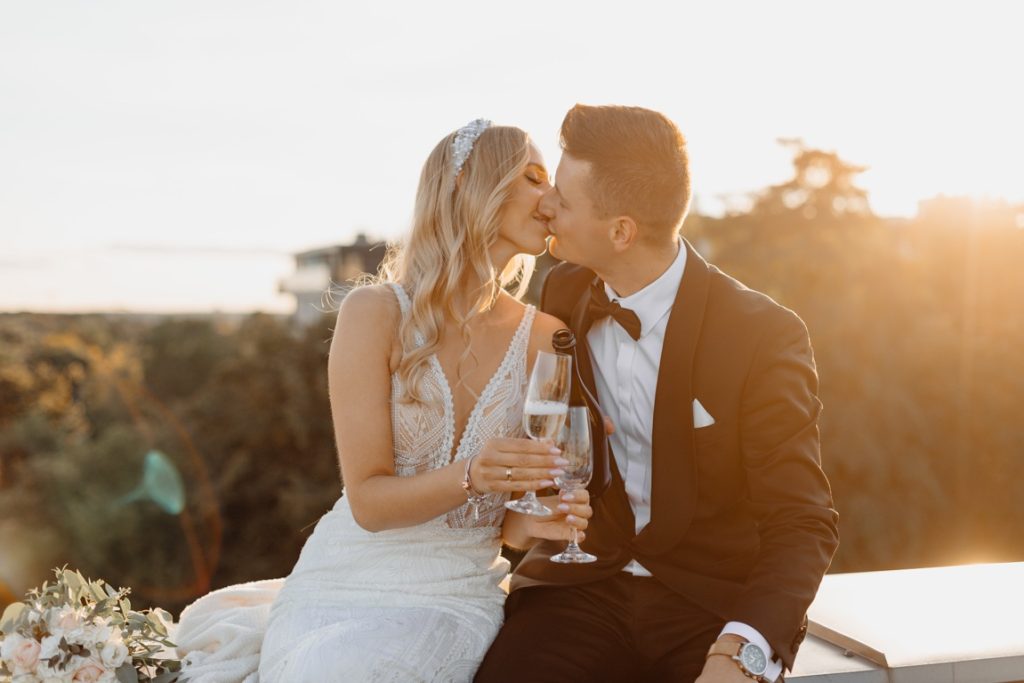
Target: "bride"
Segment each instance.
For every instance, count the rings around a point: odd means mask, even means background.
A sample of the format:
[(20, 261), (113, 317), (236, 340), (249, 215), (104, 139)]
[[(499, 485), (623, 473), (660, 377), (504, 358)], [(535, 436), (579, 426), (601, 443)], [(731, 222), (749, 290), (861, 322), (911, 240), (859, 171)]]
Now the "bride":
[[(470, 681), (502, 622), (504, 592), (500, 585), (509, 568), (499, 551), (502, 543), (525, 548), (537, 538), (568, 539), (570, 526), (585, 530), (591, 511), (585, 491), (550, 503), (561, 511), (549, 517), (528, 517), (504, 510), (510, 495), (552, 486), (561, 460), (555, 447), (523, 438), (521, 420), (525, 388), (531, 361), (563, 323), (518, 301), (532, 272), (532, 255), (544, 251), (547, 229), (536, 207), (550, 185), (540, 153), (523, 131), (478, 120), (443, 138), (428, 157), (421, 173), (411, 234), (403, 247), (390, 254), (378, 284), (357, 288), (342, 301), (329, 357), (330, 398), (345, 493), (318, 524), (273, 603), (258, 663), (260, 683), (342, 680), (365, 681)], [(517, 297), (502, 289), (518, 280)]]

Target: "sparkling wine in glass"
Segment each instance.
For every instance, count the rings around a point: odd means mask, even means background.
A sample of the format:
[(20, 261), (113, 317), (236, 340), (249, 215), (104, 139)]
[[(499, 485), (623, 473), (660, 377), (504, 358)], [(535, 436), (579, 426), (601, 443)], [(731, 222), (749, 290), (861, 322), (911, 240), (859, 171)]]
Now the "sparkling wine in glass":
[[(538, 351), (526, 395), (523, 420), (524, 429), (529, 437), (535, 440), (548, 440), (553, 443), (560, 438), (568, 407), (571, 373), (571, 355)], [(527, 491), (523, 497), (505, 503), (508, 509), (525, 514), (538, 515), (549, 515), (553, 512), (538, 501), (534, 491)]]
[[(593, 470), (593, 450), (591, 442), (591, 423), (589, 410), (585, 405), (577, 406), (569, 406), (559, 443), (563, 458), (569, 461), (568, 465), (562, 466), (563, 474), (555, 478), (555, 482), (560, 488), (571, 492), (583, 489), (589, 484)], [(571, 531), (571, 538), (566, 550), (559, 554), (552, 556), (550, 560), (557, 563), (588, 563), (596, 561), (597, 557), (584, 551), (578, 546), (578, 531), (573, 527)]]

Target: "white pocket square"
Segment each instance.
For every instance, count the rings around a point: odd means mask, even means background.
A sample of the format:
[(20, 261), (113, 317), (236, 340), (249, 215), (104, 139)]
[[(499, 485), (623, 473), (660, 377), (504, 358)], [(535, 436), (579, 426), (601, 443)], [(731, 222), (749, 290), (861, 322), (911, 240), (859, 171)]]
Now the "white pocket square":
[(715, 420), (711, 415), (696, 398), (693, 401), (693, 420), (694, 428), (697, 429), (710, 426), (715, 424)]

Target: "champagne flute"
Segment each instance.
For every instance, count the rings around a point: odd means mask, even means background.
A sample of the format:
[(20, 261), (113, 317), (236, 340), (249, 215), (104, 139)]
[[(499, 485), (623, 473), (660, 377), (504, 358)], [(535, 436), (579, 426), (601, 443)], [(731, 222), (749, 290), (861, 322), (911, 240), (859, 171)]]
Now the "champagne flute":
[[(555, 478), (555, 482), (560, 488), (571, 492), (585, 488), (589, 484), (593, 470), (593, 450), (591, 440), (591, 425), (589, 409), (585, 406), (569, 406), (560, 441), (563, 458), (569, 461), (568, 465), (562, 466), (563, 474)], [(564, 552), (549, 558), (554, 563), (588, 563), (596, 561), (597, 557), (582, 550), (578, 544), (578, 530), (572, 526), (570, 542)]]
[[(536, 440), (547, 440), (553, 443), (561, 434), (568, 407), (571, 373), (571, 355), (539, 351), (531, 375), (524, 406), (524, 429), (530, 438)], [(525, 514), (536, 515), (549, 515), (554, 513), (536, 498), (535, 492), (530, 490), (523, 497), (504, 503), (508, 509)]]

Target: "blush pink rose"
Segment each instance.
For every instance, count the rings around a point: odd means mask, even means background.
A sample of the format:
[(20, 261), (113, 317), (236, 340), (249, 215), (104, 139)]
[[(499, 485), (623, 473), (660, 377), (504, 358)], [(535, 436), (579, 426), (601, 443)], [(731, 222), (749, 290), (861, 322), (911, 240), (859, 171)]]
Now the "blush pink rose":
[(81, 626), (81, 624), (77, 614), (72, 611), (65, 611), (59, 618), (57, 624), (58, 628), (65, 632), (70, 632), (74, 631)]
[(73, 683), (97, 683), (103, 677), (106, 672), (103, 668), (94, 662), (88, 661), (76, 670), (72, 678)]
[(30, 672), (34, 671), (39, 659), (40, 643), (33, 639), (25, 639), (17, 645), (12, 654), (11, 660), (15, 668), (24, 672)]

